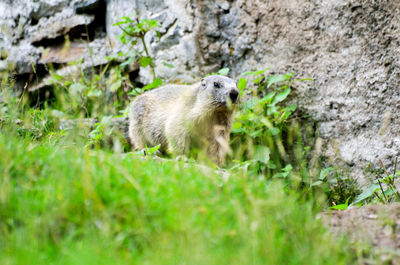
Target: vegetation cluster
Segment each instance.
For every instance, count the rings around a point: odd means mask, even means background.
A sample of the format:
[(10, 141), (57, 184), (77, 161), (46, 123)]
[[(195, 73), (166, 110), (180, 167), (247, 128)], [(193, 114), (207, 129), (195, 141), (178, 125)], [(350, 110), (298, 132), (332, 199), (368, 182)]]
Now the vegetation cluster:
[[(113, 124), (111, 119), (127, 117), (127, 105), (135, 96), (163, 84), (155, 71), (155, 63), (146, 46), (145, 36), (156, 32), (158, 21), (124, 17), (114, 25), (122, 29), (121, 41), (131, 46), (131, 52), (108, 57), (109, 63), (99, 68), (82, 69), (80, 60), (74, 63), (79, 69), (79, 75), (72, 77), (62, 76), (52, 73), (52, 95), (44, 98), (24, 92), (20, 97), (15, 97), (13, 69), (1, 76), (0, 120), (0, 264), (112, 264), (201, 264), (350, 264), (369, 254), (365, 249), (353, 246), (345, 239), (334, 239), (316, 216), (319, 212), (330, 208), (342, 210), (350, 206), (377, 201), (384, 203), (400, 200), (400, 196), (395, 184), (400, 171), (389, 174), (384, 167), (367, 171), (377, 177), (368, 189), (360, 191), (356, 182), (347, 172), (334, 167), (324, 167), (323, 157), (312, 157), (318, 126), (310, 117), (301, 116), (293, 99), (292, 87), (299, 82), (313, 82), (308, 79), (296, 79), (294, 73), (274, 75), (265, 69), (243, 72), (238, 79), (241, 100), (231, 134), (231, 154), (225, 168), (217, 169), (207, 161), (176, 161), (172, 159), (160, 159), (155, 156), (157, 147), (148, 147), (146, 159), (141, 152), (132, 152), (123, 132)], [(153, 80), (148, 84), (141, 84), (132, 79), (129, 69), (151, 68)], [(222, 68), (217, 74), (229, 75), (229, 68)], [(66, 121), (73, 121), (73, 126), (64, 126)], [(198, 166), (200, 162), (210, 167)]]

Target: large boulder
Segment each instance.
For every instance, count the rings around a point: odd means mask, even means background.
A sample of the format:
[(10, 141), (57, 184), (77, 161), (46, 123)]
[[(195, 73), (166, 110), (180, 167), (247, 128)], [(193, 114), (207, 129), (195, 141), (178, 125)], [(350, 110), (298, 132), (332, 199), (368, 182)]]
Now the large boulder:
[[(203, 75), (223, 67), (231, 67), (231, 76), (236, 77), (245, 70), (269, 67), (278, 73), (293, 72), (299, 77), (314, 78), (312, 84), (294, 84), (294, 99), (302, 112), (311, 116), (317, 124), (318, 144), (321, 148), (321, 154), (328, 163), (349, 167), (353, 175), (363, 180), (362, 169), (369, 162), (377, 163), (380, 158), (389, 169), (393, 166), (394, 158), (400, 154), (400, 95), (399, 91), (400, 23), (400, 1), (348, 0), (344, 1), (288, 0), (255, 1), (200, 0), (196, 1), (168, 0), (135, 1), (125, 0), (76, 0), (68, 1), (46, 0), (16, 1), (0, 2), (0, 21), (3, 29), (0, 36), (1, 56), (0, 67), (5, 67), (12, 61), (20, 74), (32, 72), (31, 63), (64, 63), (82, 56), (90, 65), (89, 52), (79, 43), (70, 46), (71, 57), (60, 55), (60, 43), (54, 40), (65, 34), (76, 31), (83, 25), (99, 27), (90, 42), (104, 43), (96, 53), (99, 64), (104, 63), (103, 57), (112, 52), (127, 51), (128, 47), (121, 46), (117, 38), (121, 31), (113, 25), (121, 16), (136, 13), (142, 18), (156, 18), (160, 23), (161, 40), (155, 34), (146, 36), (151, 53), (156, 59), (156, 74), (168, 82), (193, 82)], [(150, 71), (141, 69), (139, 77), (143, 84), (151, 80)], [(171, 69), (164, 61), (175, 66)], [(46, 27), (50, 21), (53, 27)]]
[[(142, 7), (138, 13), (159, 18), (162, 23), (166, 21), (168, 26), (160, 42), (155, 39), (151, 49), (157, 60), (157, 73), (166, 79), (187, 81), (227, 65), (232, 69), (234, 77), (246, 70), (268, 66), (276, 72), (293, 72), (300, 77), (314, 78), (313, 84), (295, 84), (296, 100), (303, 113), (310, 114), (318, 125), (318, 142), (322, 147), (322, 155), (331, 163), (349, 167), (354, 175), (363, 182), (362, 170), (369, 162), (377, 163), (380, 158), (388, 168), (392, 168), (396, 156), (400, 155), (400, 104), (399, 71), (400, 59), (400, 3), (395, 1), (301, 1), (295, 0), (281, 1), (277, 0), (269, 1), (162, 1), (157, 6), (165, 9), (154, 9), (151, 5)], [(162, 66), (164, 60), (175, 65), (172, 70)]]
[[(99, 27), (103, 26), (104, 35), (95, 33), (103, 38), (105, 37), (105, 25), (99, 25), (98, 20), (102, 20), (105, 15), (105, 8), (100, 4), (105, 1), (97, 0), (73, 0), (69, 1), (57, 0), (33, 0), (29, 1), (21, 0), (14, 0), (0, 2), (0, 23), (2, 30), (0, 34), (0, 48), (1, 52), (0, 65), (0, 70), (4, 70), (11, 66), (14, 68), (17, 75), (32, 74), (35, 70), (34, 66), (38, 64), (53, 63), (65, 63), (73, 61), (80, 57), (85, 58), (89, 60), (90, 55), (89, 51), (82, 48), (76, 49), (79, 44), (72, 43), (70, 52), (64, 52), (62, 60), (56, 50), (61, 50), (65, 43), (72, 42), (80, 37), (84, 37), (88, 29), (93, 32), (93, 36), (90, 36), (92, 41), (95, 37), (93, 25)], [(107, 53), (102, 50), (102, 56), (103, 60), (97, 64), (103, 63)], [(76, 56), (76, 52), (80, 53), (80, 56)], [(104, 14), (100, 13), (104, 8)], [(70, 40), (66, 41), (67, 36)], [(94, 9), (97, 6), (98, 10)]]

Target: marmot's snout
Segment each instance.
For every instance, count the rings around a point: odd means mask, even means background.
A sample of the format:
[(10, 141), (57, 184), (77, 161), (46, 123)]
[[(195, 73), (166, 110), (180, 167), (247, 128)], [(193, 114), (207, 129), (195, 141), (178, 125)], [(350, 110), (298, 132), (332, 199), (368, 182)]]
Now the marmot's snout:
[(232, 102), (232, 103), (236, 103), (238, 99), (239, 94), (237, 90), (235, 89), (234, 89), (230, 91), (229, 95), (230, 99)]

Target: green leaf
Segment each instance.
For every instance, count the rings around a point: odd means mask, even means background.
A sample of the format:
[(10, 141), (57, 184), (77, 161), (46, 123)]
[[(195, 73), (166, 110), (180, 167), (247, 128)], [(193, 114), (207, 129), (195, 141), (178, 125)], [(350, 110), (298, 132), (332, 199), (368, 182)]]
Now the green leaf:
[(268, 104), (267, 114), (270, 115), (274, 115), (279, 113), (279, 111), (278, 107), (272, 104), (270, 104), (269, 106)]
[(264, 104), (268, 103), (266, 104), (270, 103), (274, 96), (275, 96), (276, 92), (274, 91), (275, 92), (271, 92), (266, 95), (266, 96), (261, 99), (260, 103)]
[(329, 168), (325, 168), (320, 171), (319, 180), (323, 180), (327, 177), (328, 173), (334, 170), (334, 168), (332, 167), (327, 167)]
[(153, 155), (156, 151), (160, 149), (161, 145), (160, 143), (159, 145), (152, 147), (148, 148), (147, 145), (145, 148), (147, 156), (148, 155)]
[(238, 121), (235, 121), (232, 125), (232, 129), (242, 128), (240, 127), (242, 127), (242, 123)]
[(286, 111), (292, 111), (292, 112), (296, 110), (297, 109), (297, 105), (295, 104), (293, 104), (285, 108)]
[(378, 184), (373, 184), (365, 190), (359, 195), (357, 196), (355, 200), (352, 204), (353, 205), (363, 201), (366, 199), (367, 199), (374, 195), (374, 192), (378, 191), (380, 188)]
[(288, 118), (292, 113), (292, 111), (290, 111), (284, 110), (283, 113), (280, 118), (280, 121), (284, 121), (288, 119)]
[(271, 103), (274, 104), (281, 102), (286, 99), (289, 94), (290, 94), (291, 90), (290, 88), (287, 88), (277, 94), (274, 98), (273, 102)]
[(143, 90), (147, 90), (152, 89), (158, 87), (162, 85), (162, 80), (159, 78), (155, 78), (153, 82), (149, 84), (144, 87), (143, 86)]
[(264, 80), (264, 76), (262, 75), (260, 76), (254, 80), (253, 79), (253, 83), (259, 86), (262, 81)]
[(64, 79), (64, 77), (58, 74), (53, 74), (52, 77), (57, 80), (59, 81), (63, 79)]
[(344, 210), (348, 208), (349, 205), (348, 204), (350, 198), (351, 197), (347, 198), (346, 202), (342, 204), (340, 204), (330, 207), (330, 209), (340, 210)]
[(69, 89), (69, 92), (73, 95), (77, 95), (79, 93), (83, 92), (85, 89), (87, 87), (80, 83), (75, 83), (71, 85), (70, 84), (68, 91)]
[(325, 182), (323, 182), (319, 180), (320, 181), (317, 181), (313, 182), (311, 186), (319, 186), (323, 184)]
[(290, 74), (284, 74), (284, 75), (287, 79), (288, 80), (295, 74), (291, 73), (288, 73)]
[(117, 80), (116, 82), (112, 83), (111, 87), (110, 85), (110, 90), (111, 92), (115, 92), (121, 87), (122, 81), (121, 79)]
[(142, 67), (146, 67), (152, 63), (152, 59), (151, 57), (143, 56), (145, 57), (141, 57), (139, 60), (139, 62)]
[[(134, 20), (133, 22), (131, 18), (126, 16), (122, 16), (122, 17), (125, 21), (130, 23), (134, 22)], [(133, 17), (136, 15), (134, 14), (131, 16)]]
[(119, 65), (122, 67), (126, 67), (124, 66), (130, 65), (134, 62), (136, 58), (134, 57), (130, 57)]
[(163, 66), (164, 65), (169, 68), (174, 68), (174, 65), (166, 62), (163, 62)]
[(292, 81), (315, 81), (311, 78), (299, 78), (301, 79), (296, 79)]
[(119, 21), (111, 25), (113, 26), (117, 26), (129, 23), (126, 21)]
[(282, 167), (281, 172), (278, 173), (273, 176), (273, 178), (287, 178), (290, 174), (293, 168), (291, 164), (286, 165), (283, 169)]
[(89, 92), (87, 96), (90, 97), (100, 97), (102, 95), (102, 91), (100, 90), (93, 90), (89, 91)]
[(105, 56), (105, 59), (108, 61), (112, 61), (116, 59), (116, 56), (114, 55), (110, 55), (112, 56)]
[(282, 171), (287, 172), (291, 172), (293, 168), (294, 167), (290, 164), (286, 165), (282, 170)]
[(263, 130), (259, 129), (257, 130), (253, 130), (249, 135), (253, 138), (255, 138), (262, 135), (263, 134)]
[(136, 39), (132, 39), (134, 40), (131, 40), (130, 44), (131, 46), (135, 46), (137, 44), (138, 40)]
[(275, 127), (272, 127), (267, 130), (272, 134), (270, 135), (273, 135), (274, 136), (278, 134), (280, 131), (279, 129)]
[[(31, 65), (35, 75), (36, 73), (37, 75), (36, 70), (36, 69), (33, 61), (31, 61)], [(0, 49), (0, 51), (1, 51), (1, 50)]]
[(219, 70), (218, 73), (220, 75), (226, 76), (229, 72), (231, 70), (228, 68), (223, 68)]
[(134, 27), (130, 24), (124, 28), (124, 34), (127, 34), (132, 37), (133, 36), (135, 36), (135, 27)]
[(230, 131), (233, 133), (239, 134), (240, 133), (247, 134), (249, 133), (247, 129), (245, 128), (234, 128)]
[(159, 25), (157, 20), (152, 19), (152, 20), (149, 21), (148, 24), (150, 28), (150, 29), (158, 27)]
[(289, 80), (291, 78), (287, 76), (289, 75), (271, 75), (273, 76), (268, 76), (267, 83), (267, 88), (268, 88), (272, 85), (280, 82)]
[(266, 146), (256, 146), (255, 149), (254, 158), (259, 161), (265, 163), (263, 164), (267, 164), (269, 160), (270, 156), (270, 149)]
[(276, 169), (276, 164), (272, 161), (274, 160), (270, 160), (268, 164), (268, 168), (272, 169)]
[(124, 34), (120, 34), (122, 35), (119, 35), (120, 40), (122, 44), (126, 44), (127, 43), (126, 39), (126, 35)]
[(243, 78), (240, 78), (238, 84), (238, 89), (242, 92), (246, 89), (247, 83), (247, 79)]
[(254, 98), (251, 98), (245, 102), (243, 104), (243, 109), (245, 110), (249, 110), (254, 109), (254, 108), (258, 103), (258, 99), (253, 97)]

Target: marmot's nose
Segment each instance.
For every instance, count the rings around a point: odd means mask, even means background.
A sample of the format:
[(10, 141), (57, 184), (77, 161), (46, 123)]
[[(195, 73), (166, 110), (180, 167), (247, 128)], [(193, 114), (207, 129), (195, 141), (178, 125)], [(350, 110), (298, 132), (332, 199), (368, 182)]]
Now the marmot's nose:
[(237, 90), (231, 90), (231, 92), (229, 94), (230, 98), (233, 103), (236, 103), (239, 94)]

